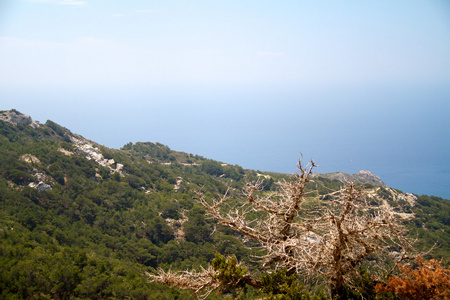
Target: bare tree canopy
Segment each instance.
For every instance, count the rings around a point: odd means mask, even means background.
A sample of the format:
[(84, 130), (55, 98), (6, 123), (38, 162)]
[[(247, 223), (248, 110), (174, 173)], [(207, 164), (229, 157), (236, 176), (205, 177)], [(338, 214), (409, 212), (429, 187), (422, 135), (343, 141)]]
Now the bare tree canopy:
[[(265, 251), (265, 255), (260, 258), (262, 267), (267, 273), (286, 269), (286, 275), (297, 274), (305, 277), (325, 279), (329, 286), (332, 298), (336, 299), (343, 295), (346, 289), (351, 288), (358, 277), (358, 267), (364, 259), (379, 253), (392, 258), (391, 262), (397, 262), (410, 257), (414, 251), (401, 223), (389, 205), (375, 204), (367, 200), (362, 190), (351, 184), (341, 190), (321, 197), (309, 195), (306, 191), (306, 183), (310, 181), (311, 174), (315, 166), (313, 161), (305, 168), (300, 161), (298, 166), (299, 172), (289, 181), (278, 182), (278, 189), (273, 192), (261, 192), (264, 183), (260, 180), (246, 189), (246, 201), (235, 206), (229, 205), (229, 198), (227, 194), (216, 200), (206, 199), (201, 193), (197, 193), (200, 203), (205, 207), (207, 214), (220, 223), (232, 228), (244, 236), (257, 242)], [(208, 295), (211, 290), (220, 288), (231, 283), (218, 280), (220, 269), (212, 266), (199, 272), (166, 273), (162, 271), (157, 275), (150, 275), (153, 280), (193, 290), (196, 292), (208, 290), (204, 295)], [(244, 283), (257, 287), (261, 285), (259, 279), (253, 278), (243, 266), (235, 264), (239, 269)]]

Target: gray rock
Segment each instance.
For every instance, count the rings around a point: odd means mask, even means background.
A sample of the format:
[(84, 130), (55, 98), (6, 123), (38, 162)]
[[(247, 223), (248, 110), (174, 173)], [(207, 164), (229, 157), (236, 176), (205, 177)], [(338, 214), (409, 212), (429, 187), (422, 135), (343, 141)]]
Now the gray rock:
[(28, 186), (32, 188), (34, 188), (40, 191), (45, 191), (52, 190), (52, 187), (49, 185), (42, 182), (40, 182), (37, 184), (33, 182), (28, 185)]
[(9, 123), (14, 125), (21, 124), (29, 125), (35, 128), (42, 126), (37, 121), (33, 121), (30, 116), (21, 113), (14, 109), (11, 109), (13, 110), (0, 112), (0, 120), (2, 120)]

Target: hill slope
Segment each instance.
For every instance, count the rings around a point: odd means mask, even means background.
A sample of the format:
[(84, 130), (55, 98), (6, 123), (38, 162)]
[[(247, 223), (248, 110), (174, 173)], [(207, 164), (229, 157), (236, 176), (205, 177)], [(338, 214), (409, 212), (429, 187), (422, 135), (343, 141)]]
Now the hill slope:
[[(175, 151), (159, 143), (129, 143), (119, 150), (105, 147), (86, 139), (51, 121), (41, 124), (14, 110), (0, 112), (0, 293), (3, 298), (60, 298), (77, 297), (82, 299), (105, 298), (117, 298), (160, 299), (163, 295), (172, 298), (191, 298), (187, 294), (148, 282), (143, 273), (158, 268), (184, 269), (203, 266), (214, 257), (215, 252), (234, 255), (251, 264), (250, 256), (259, 250), (251, 250), (228, 229), (218, 226), (205, 217), (203, 208), (196, 203), (194, 191), (200, 190), (209, 198), (227, 193), (237, 202), (246, 183), (263, 178), (266, 190), (271, 190), (274, 182), (290, 177), (284, 174), (260, 173), (195, 155)], [(407, 194), (373, 181), (370, 175), (370, 181), (362, 180), (363, 186), (372, 196), (398, 208), (398, 214), (409, 224), (412, 235), (418, 235), (423, 246), (438, 242), (443, 246), (434, 254), (438, 257), (447, 257), (450, 250), (450, 202), (440, 198)], [(309, 185), (312, 195), (326, 194), (343, 186), (342, 178), (319, 173)]]

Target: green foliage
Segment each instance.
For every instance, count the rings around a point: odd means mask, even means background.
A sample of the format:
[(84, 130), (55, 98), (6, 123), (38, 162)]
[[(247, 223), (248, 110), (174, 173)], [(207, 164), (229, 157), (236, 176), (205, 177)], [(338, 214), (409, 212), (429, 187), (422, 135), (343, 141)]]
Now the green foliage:
[[(50, 120), (46, 120), (48, 121), (45, 124), (46, 126), (52, 130), (58, 135), (62, 137), (71, 132), (69, 130), (65, 128)], [(70, 142), (70, 137), (69, 139), (67, 135), (67, 138), (64, 139), (65, 141)]]
[(423, 196), (418, 196), (417, 205), (413, 206), (411, 209), (415, 216), (414, 220), (407, 225), (413, 235), (419, 236), (418, 237), (417, 247), (425, 249), (436, 243), (437, 247), (433, 252), (433, 258), (441, 260), (450, 258), (450, 241), (449, 237), (450, 233), (450, 201), (442, 198), (431, 196), (421, 195)]
[(189, 211), (189, 217), (188, 221), (183, 224), (186, 241), (195, 243), (210, 242), (212, 239), (211, 233), (213, 232), (213, 228), (210, 222), (207, 221), (205, 217), (205, 212), (203, 208), (199, 206), (193, 206), (195, 207)]
[[(211, 195), (225, 193), (229, 179), (212, 178), (198, 167), (195, 163), (203, 161), (202, 157), (173, 152), (167, 147), (160, 144), (145, 143), (125, 146), (123, 151), (100, 147), (105, 158), (112, 159), (124, 165), (125, 175), (115, 173), (80, 154), (76, 154), (75, 146), (70, 140), (71, 132), (51, 121), (42, 127), (14, 126), (0, 121), (0, 237), (0, 250), (3, 255), (0, 261), (1, 280), (0, 287), (1, 298), (13, 298), (23, 299), (31, 297), (49, 298), (60, 297), (85, 299), (102, 298), (117, 298), (158, 299), (162, 297), (182, 298), (187, 295), (152, 283), (148, 284), (143, 276), (144, 272), (157, 267), (185, 269), (205, 265), (219, 248), (229, 252), (235, 251), (241, 257), (247, 254), (244, 244), (232, 236), (217, 245), (213, 245), (213, 227), (210, 220), (205, 219), (204, 212), (195, 205), (193, 190), (205, 189)], [(30, 182), (36, 182), (35, 171), (44, 174), (46, 183), (52, 186), (52, 191), (39, 191), (26, 185)], [(243, 177), (243, 169), (237, 166), (229, 166), (230, 177)], [(78, 264), (76, 256), (62, 251), (84, 252), (86, 260), (82, 265)], [(166, 219), (180, 220), (183, 212), (189, 220), (183, 224), (169, 225)], [(41, 163), (24, 162), (20, 157), (26, 154), (35, 156)], [(175, 241), (174, 230), (185, 230), (185, 240)], [(161, 161), (166, 158), (172, 161), (172, 165), (151, 164), (146, 161)], [(178, 192), (173, 189), (178, 177), (182, 177), (184, 182)], [(175, 162), (189, 159), (192, 165), (184, 166)], [(69, 156), (61, 152), (61, 148), (74, 153)], [(116, 277), (113, 265), (121, 270)]]
[(285, 268), (280, 270), (272, 273), (262, 275), (261, 280), (263, 285), (262, 292), (268, 296), (268, 299), (279, 300), (296, 300), (323, 299), (327, 299), (324, 294), (321, 294), (312, 296), (305, 290), (304, 286), (299, 283), (298, 279), (296, 274), (287, 275)]
[(217, 253), (211, 264), (214, 270), (218, 271), (218, 275), (216, 277), (220, 282), (222, 287), (222, 291), (228, 291), (235, 288), (240, 288), (245, 287), (245, 281), (243, 281), (243, 277), (245, 277), (248, 272), (246, 268), (238, 264), (235, 255), (232, 256), (227, 259), (223, 254)]
[[(236, 258), (246, 263), (252, 272), (257, 270), (253, 257), (261, 254), (259, 249), (249, 249), (250, 242), (243, 243), (235, 233), (221, 226), (216, 226), (205, 214), (204, 209), (196, 204), (194, 191), (201, 190), (206, 197), (217, 197), (227, 192), (236, 205), (240, 200), (239, 195), (246, 182), (253, 182), (259, 179), (257, 172), (206, 159), (200, 156), (175, 151), (159, 143), (129, 143), (119, 150), (99, 146), (104, 157), (124, 165), (124, 173), (115, 172), (78, 153), (70, 138), (72, 134), (69, 130), (51, 121), (36, 129), (23, 123), (16, 126), (0, 121), (0, 299), (101, 299), (190, 299), (189, 294), (149, 282), (143, 274), (157, 268), (181, 270), (206, 266), (211, 259), (221, 271), (220, 278), (226, 287), (243, 286), (239, 280), (247, 271), (236, 262)], [(449, 213), (449, 201), (435, 197), (419, 196), (418, 206), (411, 208), (417, 217), (410, 226), (413, 234), (417, 234), (424, 246), (438, 241), (441, 246), (436, 253), (438, 258), (449, 257)], [(280, 273), (268, 275), (266, 293), (272, 297), (291, 297), (279, 299), (310, 299), (306, 288), (289, 276)], [(339, 186), (339, 182), (316, 178), (309, 188), (321, 187), (320, 195)], [(270, 190), (275, 182), (288, 175), (270, 173), (270, 178), (265, 181), (265, 190)], [(42, 180), (53, 188), (49, 191), (39, 191), (27, 185), (32, 182), (37, 183)], [(23, 155), (33, 155), (40, 162), (25, 162)], [(173, 189), (179, 177), (183, 182), (178, 190)], [(219, 255), (214, 258), (216, 252), (232, 256), (229, 260)], [(70, 151), (70, 155), (62, 153), (61, 148)]]
[(228, 165), (224, 167), (223, 166), (223, 171), (226, 177), (229, 178), (233, 179), (235, 181), (239, 181), (243, 179), (245, 174), (245, 172), (243, 168), (239, 166), (232, 166)]
[(206, 173), (210, 175), (219, 176), (223, 174), (224, 172), (222, 165), (219, 162), (210, 160), (207, 160), (201, 163), (201, 170)]
[(316, 191), (318, 195), (325, 195), (331, 192), (332, 191), (338, 190), (342, 187), (343, 183), (340, 181), (336, 179), (330, 179), (325, 177), (319, 176), (318, 178), (313, 181), (315, 182), (309, 182), (307, 185), (308, 188)]

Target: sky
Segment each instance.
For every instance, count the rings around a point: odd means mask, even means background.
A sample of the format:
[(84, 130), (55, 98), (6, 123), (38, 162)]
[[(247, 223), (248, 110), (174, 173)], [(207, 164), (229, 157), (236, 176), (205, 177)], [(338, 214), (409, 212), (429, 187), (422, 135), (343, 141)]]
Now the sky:
[(245, 0), (209, 1), (191, 0), (175, 1), (127, 0), (0, 0), (0, 110), (16, 109), (43, 123), (49, 119), (105, 146), (119, 148), (128, 142), (149, 141), (167, 144), (171, 149), (191, 153), (257, 170), (295, 173), (297, 160), (302, 154), (305, 162), (312, 158), (318, 165), (317, 172), (355, 172), (368, 169), (391, 186), (407, 192), (440, 196), (450, 199), (450, 42), (450, 0), (351, 1), (287, 1)]

